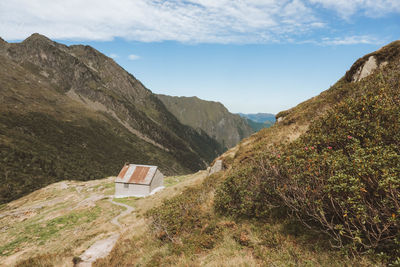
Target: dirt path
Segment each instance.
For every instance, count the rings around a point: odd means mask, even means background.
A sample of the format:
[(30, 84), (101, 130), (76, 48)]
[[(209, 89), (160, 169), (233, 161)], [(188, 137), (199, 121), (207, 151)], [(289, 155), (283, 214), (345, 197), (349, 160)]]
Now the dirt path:
[(121, 206), (126, 208), (126, 210), (122, 212), (117, 216), (112, 219), (111, 222), (112, 223), (120, 228), (122, 227), (120, 223), (118, 221), (119, 218), (129, 214), (134, 210), (134, 208), (128, 205), (121, 203), (115, 202), (112, 197), (109, 201), (114, 204), (117, 205)]
[(99, 240), (97, 241), (84, 252), (80, 257), (83, 260), (76, 266), (83, 267), (91, 267), (93, 262), (100, 258), (106, 257), (111, 251), (118, 239), (121, 233), (122, 227), (118, 220), (120, 218), (131, 213), (135, 209), (128, 205), (116, 202), (114, 200), (111, 196), (109, 200), (113, 204), (127, 208), (111, 220), (111, 223), (117, 226), (121, 230), (117, 232), (113, 232), (110, 236), (105, 239)]
[(114, 234), (105, 239), (100, 240), (96, 242), (81, 255), (82, 262), (77, 265), (80, 267), (89, 267), (93, 265), (91, 264), (99, 258), (102, 258), (107, 256), (111, 251), (114, 246), (120, 235), (120, 233), (114, 233)]

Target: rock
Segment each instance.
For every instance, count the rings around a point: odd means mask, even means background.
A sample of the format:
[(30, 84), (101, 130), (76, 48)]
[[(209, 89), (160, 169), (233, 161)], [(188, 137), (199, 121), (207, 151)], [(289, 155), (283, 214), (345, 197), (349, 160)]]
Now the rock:
[(353, 82), (357, 82), (370, 75), (378, 66), (376, 58), (374, 56), (370, 56), (363, 66), (360, 67), (354, 75), (353, 78)]
[(211, 175), (215, 173), (223, 170), (223, 166), (222, 162), (223, 164), (222, 160), (217, 160), (214, 165), (210, 168), (209, 175)]

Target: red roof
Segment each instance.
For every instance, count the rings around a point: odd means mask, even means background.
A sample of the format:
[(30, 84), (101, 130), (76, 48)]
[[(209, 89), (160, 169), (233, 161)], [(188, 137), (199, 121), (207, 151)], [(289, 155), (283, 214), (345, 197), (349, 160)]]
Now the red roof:
[(151, 182), (157, 170), (157, 166), (144, 165), (128, 164), (127, 165), (123, 166), (117, 178), (116, 177), (116, 182), (121, 183), (141, 184), (145, 185), (149, 185)]
[(150, 167), (137, 166), (134, 171), (131, 177), (129, 178), (128, 183), (142, 183), (146, 177), (148, 172), (150, 169)]

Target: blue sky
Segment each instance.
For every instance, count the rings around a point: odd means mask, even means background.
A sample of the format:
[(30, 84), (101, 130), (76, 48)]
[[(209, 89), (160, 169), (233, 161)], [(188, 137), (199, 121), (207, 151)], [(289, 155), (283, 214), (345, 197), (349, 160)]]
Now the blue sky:
[(400, 0), (241, 0), (193, 0), (180, 1), (130, 0), (109, 1), (101, 0), (71, 1), (47, 0), (15, 0), (0, 2), (0, 36), (8, 41), (18, 41), (24, 39), (34, 32), (38, 32), (65, 44), (89, 44), (114, 59), (155, 93), (184, 96), (197, 96), (203, 99), (220, 101), (232, 112), (270, 112), (275, 113), (293, 106), (327, 89), (340, 78), (356, 59), (392, 41), (400, 39)]

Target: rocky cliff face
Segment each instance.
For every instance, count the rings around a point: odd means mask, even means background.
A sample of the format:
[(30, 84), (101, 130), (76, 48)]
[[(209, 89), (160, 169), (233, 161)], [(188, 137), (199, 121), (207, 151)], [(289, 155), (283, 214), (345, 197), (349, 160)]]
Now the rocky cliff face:
[(228, 148), (235, 146), (240, 140), (251, 135), (254, 131), (247, 122), (246, 120), (235, 114), (230, 113), (221, 103), (217, 102), (202, 100), (196, 97), (178, 97), (163, 95), (158, 95), (158, 96), (170, 112), (179, 119), (181, 123), (188, 125), (198, 130), (199, 132), (204, 131), (210, 136), (214, 138), (225, 147)]
[(2, 187), (0, 191), (0, 201), (12, 199), (48, 183), (63, 179), (73, 179), (86, 180), (115, 174), (126, 161), (144, 164), (155, 164), (160, 166), (164, 173), (179, 173), (199, 170), (216, 157), (222, 150), (220, 145), (207, 135), (182, 124), (168, 111), (160, 100), (139, 81), (112, 60), (91, 47), (79, 45), (69, 47), (52, 41), (44, 36), (38, 34), (34, 34), (20, 43), (10, 43), (0, 40), (0, 154), (5, 160), (0, 163), (0, 175)]

